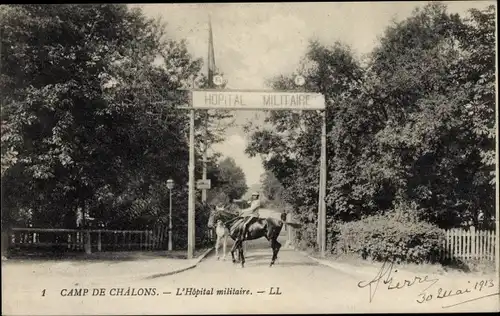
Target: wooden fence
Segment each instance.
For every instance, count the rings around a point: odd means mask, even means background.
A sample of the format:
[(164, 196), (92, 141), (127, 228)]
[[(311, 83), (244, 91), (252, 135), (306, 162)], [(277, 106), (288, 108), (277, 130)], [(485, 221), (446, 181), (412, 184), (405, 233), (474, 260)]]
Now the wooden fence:
[(443, 240), (442, 255), (442, 259), (482, 260), (488, 260), (495, 261), (496, 241), (496, 236), (494, 231), (488, 231), (476, 230), (473, 226), (468, 229), (456, 228), (445, 231), (445, 239)]
[(146, 250), (155, 250), (164, 249), (168, 233), (164, 226), (159, 226), (152, 230), (116, 230), (94, 229), (85, 230), (83, 229), (54, 229), (32, 228), (12, 228), (9, 233), (8, 242), (9, 249), (23, 249), (40, 250), (50, 248), (54, 250), (67, 251), (81, 251), (86, 250), (87, 252), (98, 251)]

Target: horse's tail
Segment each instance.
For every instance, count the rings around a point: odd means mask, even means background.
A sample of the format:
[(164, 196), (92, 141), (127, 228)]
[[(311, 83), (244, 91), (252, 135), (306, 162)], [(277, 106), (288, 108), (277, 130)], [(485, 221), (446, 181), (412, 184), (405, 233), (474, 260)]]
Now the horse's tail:
[(299, 228), (303, 225), (302, 224), (291, 222), (285, 222), (284, 220), (284, 224), (288, 225), (286, 226), (291, 226), (293, 228)]
[(292, 222), (287, 222), (287, 213), (285, 212), (283, 212), (280, 214), (281, 220), (285, 225), (290, 226), (293, 228), (298, 228), (302, 226), (301, 224)]
[(286, 212), (282, 212), (280, 215), (281, 220), (284, 222), (286, 222), (287, 214)]

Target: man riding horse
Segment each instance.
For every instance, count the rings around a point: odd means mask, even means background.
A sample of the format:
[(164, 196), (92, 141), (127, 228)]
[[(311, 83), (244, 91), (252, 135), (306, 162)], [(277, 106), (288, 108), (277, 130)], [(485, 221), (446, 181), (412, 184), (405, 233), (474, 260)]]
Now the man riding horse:
[(242, 240), (246, 239), (248, 233), (248, 229), (252, 223), (254, 223), (259, 217), (259, 210), (261, 206), (260, 197), (259, 193), (255, 192), (256, 193), (253, 193), (251, 198), (250, 207), (246, 209), (241, 211), (240, 216), (241, 217), (245, 218), (245, 220), (243, 224), (243, 229), (241, 230), (240, 239)]
[[(255, 240), (264, 237), (268, 240), (273, 251), (270, 266), (274, 264), (277, 258), (281, 245), (277, 240), (284, 225), (299, 228), (301, 225), (297, 223), (286, 222), (286, 213), (281, 213), (280, 219), (275, 217), (259, 218), (259, 209), (261, 205), (258, 193), (254, 193), (251, 198), (250, 207), (239, 212), (239, 216), (229, 210), (225, 210), (225, 207), (217, 207), (211, 210), (207, 226), (212, 229), (217, 222), (216, 229), (217, 239), (215, 249), (219, 248), (220, 241), (222, 241), (225, 248), (227, 237), (230, 237), (234, 242), (231, 251), (233, 263), (237, 262), (233, 253), (237, 251), (243, 268), (245, 262), (244, 251), (245, 240)], [(235, 199), (232, 203), (238, 203)]]

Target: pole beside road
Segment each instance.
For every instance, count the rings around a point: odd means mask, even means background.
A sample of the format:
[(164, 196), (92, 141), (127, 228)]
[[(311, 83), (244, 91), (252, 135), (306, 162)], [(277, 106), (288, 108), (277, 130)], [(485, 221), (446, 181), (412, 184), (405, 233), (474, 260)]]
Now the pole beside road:
[[(203, 162), (202, 179), (205, 180), (207, 179), (207, 160), (208, 140), (208, 111), (207, 109), (204, 124), (205, 122), (204, 131), (204, 139), (203, 143), (204, 147), (203, 154)], [(206, 204), (207, 196), (207, 190), (203, 188), (202, 193), (202, 202)]]
[[(208, 19), (209, 32), (208, 37), (209, 43), (208, 47), (207, 66), (207, 71), (208, 87), (213, 89), (215, 84), (214, 80), (216, 72), (215, 57), (213, 41), (213, 36), (211, 20), (211, 16), (209, 14)], [(208, 127), (209, 111), (207, 108), (204, 119), (203, 150), (203, 157), (202, 162), (203, 166), (202, 173), (202, 180), (207, 180), (207, 161), (208, 139)], [(207, 197), (207, 190), (202, 188), (202, 203), (206, 203)]]
[(171, 251), (173, 250), (172, 237), (173, 230), (172, 219), (172, 193), (170, 189), (169, 192), (169, 231), (168, 250)]
[(173, 231), (172, 216), (172, 194), (173, 184), (173, 180), (169, 179), (167, 182), (167, 187), (169, 190), (169, 227), (168, 251), (172, 251), (173, 249), (172, 235)]
[[(321, 235), (322, 229), (321, 230), (322, 224), (322, 205), (321, 201), (323, 200), (323, 191), (322, 187), (323, 183), (322, 177), (323, 179), (322, 160), (322, 152), (321, 150), (320, 157), (320, 172), (319, 185), (318, 200), (318, 204), (317, 225), (317, 236), (316, 240), (318, 247), (319, 252), (321, 250), (322, 240), (322, 233)], [(322, 140), (321, 143), (322, 145)]]
[(188, 240), (187, 255), (188, 259), (192, 259), (194, 257), (195, 243), (195, 152), (194, 148), (195, 144), (194, 134), (195, 116), (195, 110), (190, 110), (189, 146), (189, 179), (188, 212)]
[(320, 189), (321, 190), (320, 197), (320, 212), (321, 216), (320, 227), (319, 226), (321, 239), (320, 246), (320, 252), (322, 257), (326, 256), (325, 255), (326, 247), (326, 200), (325, 202), (326, 194), (327, 173), (326, 142), (326, 109), (322, 111), (322, 123), (321, 146), (321, 163), (320, 168), (322, 176), (320, 179), (321, 184)]

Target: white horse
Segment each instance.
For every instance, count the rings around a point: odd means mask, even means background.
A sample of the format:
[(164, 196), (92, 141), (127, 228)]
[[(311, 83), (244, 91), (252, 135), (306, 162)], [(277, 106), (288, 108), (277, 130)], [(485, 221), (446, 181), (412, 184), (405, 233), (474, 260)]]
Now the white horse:
[[(225, 226), (225, 224), (220, 220), (218, 220), (216, 224), (215, 230), (216, 236), (215, 250), (217, 259), (218, 261), (220, 259), (219, 252), (220, 244), (222, 241), (223, 249), (223, 260), (227, 259), (226, 258), (227, 241), (229, 237), (229, 228)], [(246, 243), (243, 243), (243, 250), (245, 254), (246, 252), (246, 247), (247, 249)]]
[[(230, 232), (228, 226), (223, 221), (219, 219), (216, 223), (215, 228), (216, 240), (215, 245), (215, 249), (217, 260), (220, 260), (219, 251), (221, 241), (223, 245), (223, 260), (225, 260), (227, 252), (226, 253), (227, 247), (227, 241), (230, 236)], [(209, 218), (208, 228), (212, 228), (213, 226), (214, 218), (215, 216), (213, 211)], [(224, 207), (220, 207), (216, 206), (216, 212), (224, 212)], [(246, 243), (243, 243), (243, 250), (246, 254)]]
[(227, 240), (229, 236), (229, 230), (224, 224), (221, 220), (218, 220), (215, 227), (216, 239), (215, 249), (217, 260), (220, 260), (219, 251), (221, 240), (223, 243), (223, 260), (227, 259), (226, 258)]

